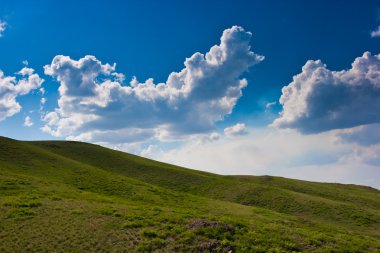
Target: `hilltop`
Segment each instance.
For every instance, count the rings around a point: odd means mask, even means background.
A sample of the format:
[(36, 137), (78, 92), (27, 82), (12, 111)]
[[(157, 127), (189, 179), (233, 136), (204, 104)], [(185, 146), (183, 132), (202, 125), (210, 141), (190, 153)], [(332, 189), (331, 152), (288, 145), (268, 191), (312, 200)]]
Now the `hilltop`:
[(380, 252), (380, 191), (364, 186), (310, 182), (269, 176), (224, 176), (180, 167), (155, 161), (91, 144), (71, 141), (19, 141), (0, 137), (0, 252), (187, 252)]

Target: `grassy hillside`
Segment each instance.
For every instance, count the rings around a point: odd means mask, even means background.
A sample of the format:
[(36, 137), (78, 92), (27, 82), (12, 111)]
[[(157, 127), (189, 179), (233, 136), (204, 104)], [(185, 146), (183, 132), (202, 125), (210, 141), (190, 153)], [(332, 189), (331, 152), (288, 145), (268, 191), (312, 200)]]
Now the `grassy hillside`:
[(0, 137), (0, 252), (172, 252), (380, 252), (380, 191), (368, 187), (349, 185), (318, 183), (267, 176), (260, 177), (246, 176), (223, 176), (183, 168), (154, 161), (128, 154), (85, 143), (57, 141), (39, 142), (23, 142)]

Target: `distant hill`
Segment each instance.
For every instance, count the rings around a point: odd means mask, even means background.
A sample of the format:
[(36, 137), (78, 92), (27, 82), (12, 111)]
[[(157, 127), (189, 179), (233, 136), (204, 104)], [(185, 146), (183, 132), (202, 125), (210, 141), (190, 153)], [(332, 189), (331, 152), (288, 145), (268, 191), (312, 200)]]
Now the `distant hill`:
[(380, 252), (380, 191), (364, 186), (309, 182), (269, 176), (223, 176), (174, 166), (91, 144), (66, 141), (46, 141), (26, 142), (0, 137), (0, 252), (237, 252)]

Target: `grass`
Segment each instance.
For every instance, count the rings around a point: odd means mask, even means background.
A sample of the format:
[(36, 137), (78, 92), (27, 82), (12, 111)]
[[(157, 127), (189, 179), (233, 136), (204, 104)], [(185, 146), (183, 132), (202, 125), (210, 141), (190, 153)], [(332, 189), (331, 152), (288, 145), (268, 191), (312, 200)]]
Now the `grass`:
[(146, 159), (136, 156), (85, 143), (58, 141), (36, 142), (23, 142), (0, 137), (0, 252), (236, 252), (380, 252), (380, 194), (378, 190), (363, 186), (319, 183), (266, 176), (261, 177), (247, 176), (224, 176), (187, 169)]

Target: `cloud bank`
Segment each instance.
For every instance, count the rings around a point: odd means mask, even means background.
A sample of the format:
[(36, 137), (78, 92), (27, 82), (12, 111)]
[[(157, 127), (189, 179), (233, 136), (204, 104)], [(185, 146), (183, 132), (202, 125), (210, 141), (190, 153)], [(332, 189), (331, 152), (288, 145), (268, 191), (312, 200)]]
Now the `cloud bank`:
[(272, 125), (281, 128), (291, 128), (307, 134), (318, 133), (335, 129), (341, 129), (376, 123), (380, 123), (380, 55), (372, 55), (367, 51), (360, 57), (356, 58), (352, 65), (351, 69), (339, 71), (331, 71), (320, 60), (314, 61), (310, 60), (303, 67), (301, 73), (293, 77), (293, 81), (282, 89), (282, 93), (280, 102), (283, 107), (280, 117), (275, 120)]
[(380, 144), (377, 148), (357, 146), (353, 143), (345, 143), (337, 141), (334, 133), (330, 132), (308, 135), (302, 135), (298, 131), (269, 128), (256, 128), (248, 132), (247, 138), (222, 138), (216, 142), (187, 142), (183, 146), (164, 152), (155, 146), (147, 149), (143, 155), (165, 162), (220, 174), (235, 175), (269, 175), (306, 180), (329, 182), (354, 183), (373, 186), (380, 189), (380, 176), (378, 168), (380, 161)]
[(32, 91), (39, 88), (44, 80), (38, 76), (40, 75), (34, 73), (34, 70), (30, 68), (25, 67), (19, 71), (16, 76), (5, 76), (3, 72), (0, 69), (0, 121), (1, 121), (16, 114), (21, 111), (21, 105), (17, 101), (17, 97), (20, 96), (29, 94)]
[[(49, 65), (45, 66), (45, 74), (54, 77), (59, 83), (59, 92), (60, 96), (57, 108), (44, 116), (45, 125), (42, 130), (56, 136), (64, 136), (69, 138), (95, 142), (101, 140), (107, 142), (120, 141), (119, 136), (129, 136), (128, 132), (141, 137), (141, 140), (155, 137), (161, 140), (181, 139), (187, 135), (208, 133), (215, 129), (215, 123), (231, 113), (238, 100), (242, 95), (242, 89), (247, 86), (247, 80), (240, 76), (250, 68), (264, 59), (250, 50), (251, 33), (236, 25), (224, 31), (219, 45), (213, 46), (205, 55), (197, 52), (185, 60), (183, 69), (179, 72), (172, 72), (168, 77), (166, 82), (156, 84), (152, 78), (141, 83), (134, 77), (128, 86), (121, 83), (125, 76), (115, 71), (116, 65), (104, 64), (93, 56), (86, 56), (78, 60), (74, 60), (67, 56), (57, 55)], [(123, 141), (137, 141), (128, 139)]]

